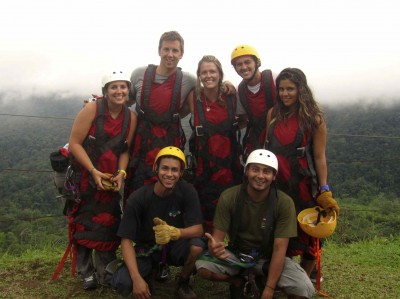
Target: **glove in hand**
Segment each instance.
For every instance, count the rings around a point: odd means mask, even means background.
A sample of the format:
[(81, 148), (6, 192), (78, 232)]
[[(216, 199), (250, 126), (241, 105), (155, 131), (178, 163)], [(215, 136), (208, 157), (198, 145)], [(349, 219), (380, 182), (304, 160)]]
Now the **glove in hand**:
[(153, 228), (154, 232), (155, 230), (155, 235), (156, 243), (161, 245), (169, 243), (170, 240), (176, 240), (180, 238), (181, 234), (180, 230), (176, 227), (170, 226), (164, 221), (157, 217), (152, 220), (153, 221), (155, 225)]
[(339, 211), (340, 209), (337, 202), (332, 196), (332, 192), (331, 191), (327, 191), (322, 193), (317, 197), (316, 201), (324, 210), (328, 210), (331, 209), (335, 211), (337, 216), (338, 214), (339, 216)]

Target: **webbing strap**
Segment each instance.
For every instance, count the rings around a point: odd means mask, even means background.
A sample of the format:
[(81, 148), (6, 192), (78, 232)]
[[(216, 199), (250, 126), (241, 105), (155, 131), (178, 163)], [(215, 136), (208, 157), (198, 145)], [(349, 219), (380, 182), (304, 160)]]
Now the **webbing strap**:
[(115, 152), (118, 151), (125, 134), (126, 134), (128, 128), (128, 124), (130, 116), (129, 114), (129, 110), (125, 105), (123, 108), (124, 117), (120, 134), (110, 139), (109, 140), (104, 130), (104, 119), (106, 100), (101, 98), (97, 100), (98, 113), (96, 121), (96, 125), (95, 138), (96, 145), (93, 154), (88, 153), (93, 165), (97, 165), (98, 160), (100, 156), (108, 150), (111, 149)]
[[(262, 72), (264, 89), (265, 101), (267, 109), (267, 110), (272, 107), (273, 107), (273, 98), (271, 84), (271, 78), (272, 74), (271, 70), (265, 70), (263, 71)], [(251, 125), (252, 123), (254, 116), (249, 106), (249, 104), (246, 95), (246, 88), (245, 83), (243, 80), (239, 85), (238, 87), (240, 103), (241, 102), (243, 106), (247, 114)]]
[[(136, 103), (136, 112), (141, 116), (146, 118), (145, 110), (149, 113), (147, 108), (149, 107), (150, 99), (150, 95), (152, 82), (155, 75), (157, 66), (152, 64), (149, 64), (145, 72), (144, 80), (143, 85), (143, 93), (141, 99), (141, 103)], [(173, 122), (176, 114), (178, 113), (179, 109), (177, 106), (181, 89), (183, 74), (180, 68), (177, 67), (176, 74), (171, 100), (171, 105), (169, 110), (170, 122)]]
[(322, 249), (320, 246), (320, 242), (319, 238), (314, 238), (314, 245), (316, 262), (317, 272), (316, 283), (316, 287), (318, 294), (324, 297), (331, 297), (327, 294), (322, 292), (321, 289), (321, 261)]
[[(272, 253), (272, 249), (270, 245), (272, 239), (274, 235), (274, 232), (277, 214), (276, 208), (277, 204), (277, 190), (275, 185), (271, 185), (270, 190), (267, 201), (267, 205), (265, 213), (265, 226), (263, 238), (261, 245), (261, 251), (268, 259)], [(243, 183), (237, 196), (236, 201), (236, 205), (234, 214), (232, 219), (236, 219), (231, 223), (230, 245), (235, 249), (235, 243), (239, 227), (241, 221), (242, 215), (245, 199), (247, 197), (246, 188), (246, 183)]]
[(53, 282), (54, 281), (56, 280), (64, 265), (67, 259), (68, 255), (69, 255), (72, 261), (72, 266), (71, 273), (72, 271), (72, 276), (75, 276), (76, 272), (76, 246), (73, 246), (73, 241), (71, 240), (68, 245), (66, 250), (57, 268), (52, 277)]
[(271, 80), (272, 74), (271, 70), (265, 70), (262, 72), (263, 76), (264, 89), (266, 104), (267, 110), (274, 105), (273, 101), (273, 97), (271, 85)]
[(228, 258), (224, 259), (220, 259), (215, 257), (210, 254), (208, 250), (198, 257), (199, 260), (203, 260), (212, 262), (217, 264), (224, 265), (232, 266), (232, 265), (247, 269), (250, 268), (254, 267), (256, 264), (256, 262), (248, 263), (241, 262), (234, 259)]

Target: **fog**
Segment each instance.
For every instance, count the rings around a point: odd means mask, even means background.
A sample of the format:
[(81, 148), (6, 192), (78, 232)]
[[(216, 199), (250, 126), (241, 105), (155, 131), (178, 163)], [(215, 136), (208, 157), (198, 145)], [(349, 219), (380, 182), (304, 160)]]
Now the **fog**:
[(396, 1), (310, 1), (221, 1), (206, 0), (197, 2), (180, 0), (172, 1), (88, 1), (15, 0), (5, 2), (0, 13), (0, 91), (4, 95), (2, 101), (21, 99), (34, 95), (44, 95), (55, 92), (64, 95), (74, 94), (85, 97), (93, 93), (100, 93), (100, 81), (103, 74), (109, 70), (122, 69), (130, 71), (139, 66), (159, 63), (158, 48), (159, 37), (164, 31), (177, 30), (185, 40), (185, 54), (179, 65), (183, 70), (195, 73), (198, 62), (205, 53), (215, 55), (223, 65), (226, 79), (237, 85), (241, 80), (230, 64), (230, 55), (234, 47), (240, 44), (250, 44), (258, 50), (262, 61), (261, 69), (272, 69), (275, 78), (284, 67), (297, 67), (303, 70), (318, 102), (328, 105), (343, 105), (360, 101), (369, 103), (379, 101), (386, 103), (398, 102), (400, 91), (400, 44), (399, 40), (400, 22), (394, 7)]

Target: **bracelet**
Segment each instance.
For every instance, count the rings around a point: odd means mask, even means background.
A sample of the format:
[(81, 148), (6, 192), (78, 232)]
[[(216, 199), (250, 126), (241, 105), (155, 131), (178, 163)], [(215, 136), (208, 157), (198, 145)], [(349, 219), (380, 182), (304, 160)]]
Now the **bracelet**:
[(120, 169), (116, 172), (119, 173), (123, 172), (121, 173), (123, 173), (123, 178), (126, 179), (127, 175), (126, 171), (122, 169)]
[(275, 291), (275, 288), (273, 288), (270, 286), (266, 284), (266, 287), (272, 290), (273, 291)]
[(95, 167), (92, 167), (89, 171), (89, 172), (91, 175), (94, 169), (95, 171)]
[(323, 185), (319, 186), (319, 191), (330, 191), (330, 189), (329, 185)]

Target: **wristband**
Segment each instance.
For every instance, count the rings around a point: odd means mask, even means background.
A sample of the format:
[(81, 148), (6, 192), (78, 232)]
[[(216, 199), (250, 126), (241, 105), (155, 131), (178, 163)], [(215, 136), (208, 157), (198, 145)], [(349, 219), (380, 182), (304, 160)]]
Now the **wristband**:
[(127, 174), (125, 170), (121, 169), (120, 168), (117, 172), (117, 173), (121, 173), (122, 171), (123, 175), (123, 178), (126, 179)]
[(275, 291), (275, 288), (273, 288), (270, 286), (266, 284), (266, 287), (272, 290), (273, 291)]
[(330, 189), (329, 185), (323, 185), (319, 186), (319, 191), (330, 191)]

